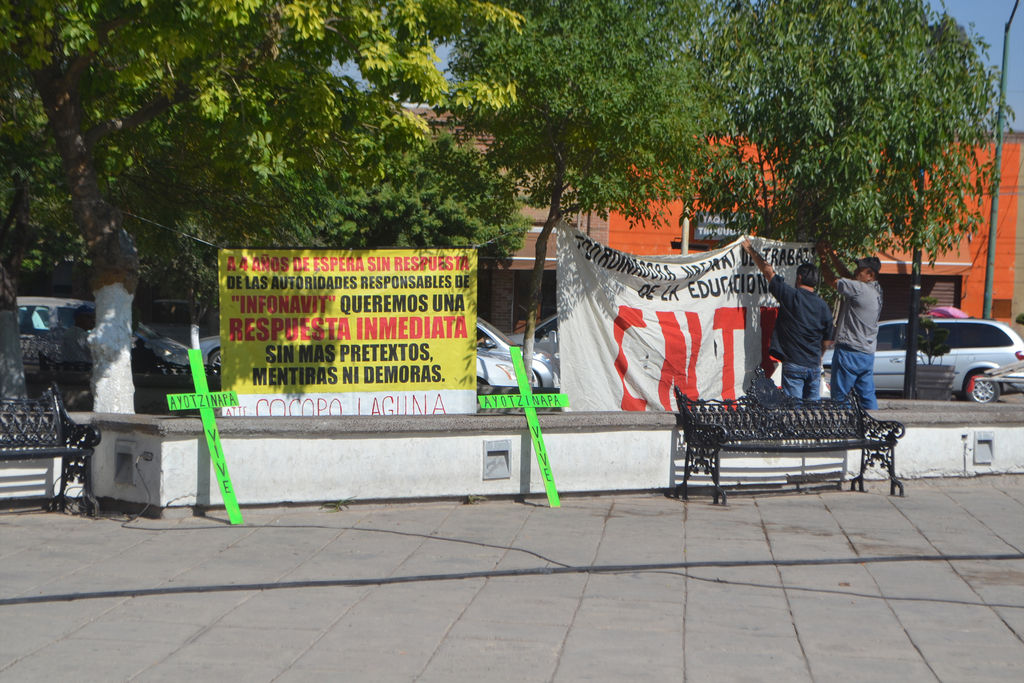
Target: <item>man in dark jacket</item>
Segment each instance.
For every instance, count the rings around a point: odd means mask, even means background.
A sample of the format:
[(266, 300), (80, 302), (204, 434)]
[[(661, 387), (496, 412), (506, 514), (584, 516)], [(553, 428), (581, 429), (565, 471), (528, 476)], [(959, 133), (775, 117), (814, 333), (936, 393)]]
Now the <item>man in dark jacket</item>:
[(831, 339), (834, 331), (831, 311), (827, 305), (815, 292), (819, 277), (818, 269), (808, 262), (798, 266), (795, 286), (790, 286), (753, 248), (745, 237), (743, 245), (769, 284), (769, 292), (779, 301), (779, 312), (770, 342), (769, 353), (782, 362), (782, 389), (786, 394), (798, 399), (815, 400), (820, 399), (821, 360), (827, 341)]

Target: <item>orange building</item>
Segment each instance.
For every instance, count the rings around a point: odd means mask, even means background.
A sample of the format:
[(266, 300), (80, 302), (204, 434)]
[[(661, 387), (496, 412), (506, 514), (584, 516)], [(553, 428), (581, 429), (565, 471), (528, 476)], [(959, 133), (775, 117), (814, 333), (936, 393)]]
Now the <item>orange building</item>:
[[(1024, 178), (1023, 133), (1013, 133), (1005, 136), (1002, 157), (992, 301), (993, 318), (1012, 324), (1024, 336), (1024, 326), (1014, 324), (1014, 318), (1024, 311), (1024, 216), (1019, 201)], [(688, 223), (684, 221), (682, 202), (671, 204), (659, 228), (644, 222), (635, 223), (620, 214), (612, 213), (607, 220), (585, 214), (570, 218), (569, 224), (612, 247), (632, 254), (648, 255), (703, 251), (734, 238), (699, 212)], [(982, 317), (989, 238), (987, 220), (991, 210), (991, 196), (985, 195), (981, 206), (985, 224), (975, 235), (964, 238), (955, 252), (939, 254), (932, 265), (928, 265), (930, 254), (923, 254), (922, 295), (935, 297), (943, 305), (957, 306), (973, 317)], [(528, 283), (534, 261), (536, 237), (545, 216), (546, 211), (528, 210), (534, 226), (523, 248), (510, 259), (481, 260), (480, 285), (480, 315), (506, 331), (520, 331), (525, 324)], [(878, 253), (882, 266), (881, 283), (885, 292), (884, 319), (906, 317), (909, 307), (911, 260), (909, 253)], [(555, 240), (553, 235), (548, 244), (541, 317), (555, 312)]]

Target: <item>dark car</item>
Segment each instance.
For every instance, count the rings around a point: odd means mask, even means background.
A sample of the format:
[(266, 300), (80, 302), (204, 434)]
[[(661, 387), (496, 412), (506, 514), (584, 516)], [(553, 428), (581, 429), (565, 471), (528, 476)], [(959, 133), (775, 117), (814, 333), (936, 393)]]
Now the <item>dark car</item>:
[[(91, 327), (96, 305), (86, 300), (51, 297), (19, 297), (17, 301), (18, 311), (19, 336), (25, 370), (45, 369), (44, 366), (73, 370), (88, 370), (92, 363), (84, 341), (86, 331), (81, 325), (88, 318), (87, 326)], [(163, 373), (188, 372), (188, 348), (176, 341), (161, 335), (143, 323), (136, 326), (132, 355), (132, 365), (135, 372), (156, 372)]]

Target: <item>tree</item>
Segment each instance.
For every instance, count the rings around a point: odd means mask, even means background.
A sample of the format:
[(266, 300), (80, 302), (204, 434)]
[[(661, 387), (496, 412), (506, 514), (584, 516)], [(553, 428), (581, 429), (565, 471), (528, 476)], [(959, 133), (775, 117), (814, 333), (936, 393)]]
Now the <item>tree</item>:
[(420, 148), (395, 155), (384, 162), (384, 176), (369, 187), (350, 176), (341, 176), (336, 184), (325, 178), (302, 179), (302, 192), (308, 201), (298, 206), (293, 222), (304, 227), (305, 243), (359, 249), (385, 245), (405, 247), (480, 246), (496, 255), (506, 255), (520, 247), (529, 224), (522, 214), (513, 186), (503, 174), (491, 167), (476, 147), (458, 143), (450, 134), (442, 133)]
[[(79, 246), (74, 239), (68, 239), (62, 227), (68, 223), (68, 211), (58, 197), (60, 177), (59, 166), (45, 133), (45, 115), (30, 94), (25, 73), (13, 74), (5, 91), (0, 94), (0, 231), (0, 396), (25, 396), (26, 389), (19, 338), (16, 299), (22, 272), (45, 267), (52, 269), (53, 259), (59, 257), (62, 245)], [(60, 235), (63, 239), (47, 240), (40, 238), (48, 229), (52, 235)]]
[(505, 73), (515, 86), (515, 103), (503, 108), (456, 106), (454, 119), (470, 134), (487, 141), (487, 156), (513, 178), (528, 205), (548, 211), (537, 242), (524, 341), (524, 356), (530, 358), (548, 238), (566, 216), (593, 211), (604, 214), (613, 208), (633, 216), (655, 213), (659, 204), (686, 195), (690, 173), (699, 159), (702, 103), (707, 102), (688, 52), (693, 5), (671, 0), (516, 0), (508, 5), (525, 17), (521, 32), (493, 24), (472, 27), (454, 42), (452, 69), (459, 81), (492, 80)]
[[(296, 2), (201, 0), (186, 4), (123, 0), (73, 1), (0, 4), (0, 70), (5, 82), (27, 83), (25, 91), (41, 104), (74, 215), (93, 268), (91, 285), (97, 305), (97, 325), (91, 337), (94, 366), (92, 385), (96, 411), (131, 412), (133, 390), (130, 369), (130, 309), (140, 270), (136, 242), (124, 225), (124, 213), (109, 191), (130, 164), (141, 162), (129, 149), (157, 150), (161, 141), (182, 141), (190, 124), (201, 142), (193, 148), (212, 166), (267, 178), (290, 169), (315, 167), (320, 149), (337, 149), (351, 167), (378, 168), (382, 138), (395, 147), (423, 137), (426, 125), (399, 106), (402, 100), (441, 104), (451, 87), (438, 69), (433, 45), (449, 38), (466, 22), (516, 23), (516, 15), (486, 2), (452, 3), (446, 0), (359, 0), (343, 3), (320, 0)], [(461, 94), (499, 104), (508, 100), (507, 91), (480, 82)], [(141, 163), (160, 163), (146, 154)]]
[(704, 74), (723, 98), (728, 116), (725, 127), (712, 132), (712, 162), (699, 180), (700, 203), (709, 210), (731, 216), (737, 230), (778, 238), (828, 242), (848, 251), (925, 247), (934, 255), (950, 248), (980, 224), (980, 198), (991, 172), (977, 152), (989, 141), (993, 113), (995, 74), (985, 68), (979, 53), (986, 47), (978, 37), (967, 34), (946, 14), (936, 15), (923, 0), (892, 2), (885, 0), (715, 0), (705, 24)]

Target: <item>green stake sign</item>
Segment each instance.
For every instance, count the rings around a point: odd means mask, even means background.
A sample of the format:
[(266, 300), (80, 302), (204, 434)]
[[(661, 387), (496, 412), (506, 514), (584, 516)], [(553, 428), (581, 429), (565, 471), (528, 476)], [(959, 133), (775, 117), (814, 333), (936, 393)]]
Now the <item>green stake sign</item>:
[(560, 503), (536, 411), (537, 407), (567, 407), (569, 403), (568, 396), (563, 394), (532, 394), (519, 347), (509, 347), (520, 393), (512, 395), (478, 395), (479, 406), (483, 409), (495, 409), (522, 408), (525, 413), (534, 448), (550, 506), (559, 507)]
[(195, 391), (193, 394), (171, 394), (167, 396), (169, 410), (199, 409), (199, 411), (211, 458), (227, 513), (231, 524), (241, 524), (243, 521), (228, 471), (215, 419), (214, 407), (235, 406), (239, 404), (236, 392), (209, 392), (201, 352), (197, 349), (190, 349), (188, 353)]

